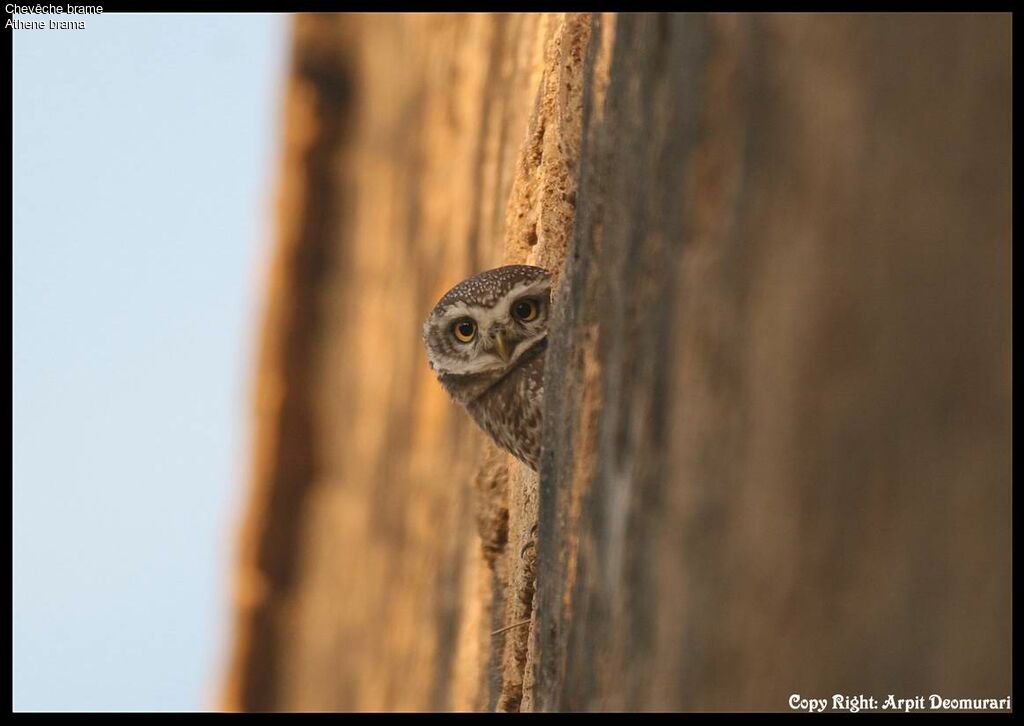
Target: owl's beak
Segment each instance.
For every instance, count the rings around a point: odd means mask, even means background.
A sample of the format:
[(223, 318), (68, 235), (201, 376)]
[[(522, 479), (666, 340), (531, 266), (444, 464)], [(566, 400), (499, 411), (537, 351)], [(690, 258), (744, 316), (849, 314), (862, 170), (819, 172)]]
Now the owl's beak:
[(498, 354), (506, 364), (510, 361), (511, 353), (505, 340), (503, 333), (499, 332), (494, 336), (495, 348)]

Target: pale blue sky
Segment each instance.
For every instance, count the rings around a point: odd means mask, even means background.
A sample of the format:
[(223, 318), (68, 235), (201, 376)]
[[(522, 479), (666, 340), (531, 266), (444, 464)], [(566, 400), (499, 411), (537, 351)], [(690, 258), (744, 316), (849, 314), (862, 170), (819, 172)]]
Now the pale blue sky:
[(269, 252), (288, 18), (282, 15), (122, 15), (88, 16), (86, 31), (15, 31), (13, 40), (14, 534), (14, 709), (154, 710), (213, 708), (229, 636), (229, 576), (247, 463), (249, 394), (262, 273)]

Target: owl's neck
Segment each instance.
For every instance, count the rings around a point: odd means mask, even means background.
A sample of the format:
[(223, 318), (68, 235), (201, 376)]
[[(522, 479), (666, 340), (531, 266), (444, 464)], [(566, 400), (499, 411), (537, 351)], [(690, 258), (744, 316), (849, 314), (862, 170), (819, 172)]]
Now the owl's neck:
[(457, 402), (466, 405), (478, 399), (506, 378), (514, 373), (546, 350), (547, 342), (546, 336), (537, 341), (516, 359), (514, 365), (506, 369), (467, 374), (444, 374), (438, 377), (441, 384)]

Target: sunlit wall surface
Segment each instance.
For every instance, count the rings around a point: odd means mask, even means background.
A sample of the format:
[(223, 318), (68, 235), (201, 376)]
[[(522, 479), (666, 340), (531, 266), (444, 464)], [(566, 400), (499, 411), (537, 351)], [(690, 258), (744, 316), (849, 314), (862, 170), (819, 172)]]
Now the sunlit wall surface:
[(200, 709), (213, 707), (228, 640), (229, 575), (245, 470), (246, 418), (261, 268), (269, 246), (278, 107), (287, 17), (276, 15), (89, 15), (85, 31), (21, 30), (13, 31), (14, 220), (13, 704), (15, 709)]

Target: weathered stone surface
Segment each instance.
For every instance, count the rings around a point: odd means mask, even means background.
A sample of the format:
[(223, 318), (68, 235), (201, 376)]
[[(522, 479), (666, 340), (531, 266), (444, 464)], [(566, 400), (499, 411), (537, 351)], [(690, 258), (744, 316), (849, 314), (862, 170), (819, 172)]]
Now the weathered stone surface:
[[(1007, 695), (1010, 675), (1010, 16), (758, 16), (556, 15), (297, 15), (286, 111), (278, 245), (269, 280), (256, 398), (252, 484), (240, 555), (236, 638), (224, 705), (247, 710), (551, 710), (786, 709), (790, 693)], [(512, 261), (544, 265), (559, 280), (547, 369), (545, 451), (539, 477), (491, 447), (434, 382), (419, 342), (419, 324), (443, 290), (474, 272)]]
[(1010, 263), (1010, 20), (1005, 16), (619, 17), (606, 98), (586, 107), (576, 226), (548, 368), (552, 382), (545, 416), (564, 424), (548, 430), (541, 479), (538, 584), (537, 707), (545, 709), (786, 709), (789, 694), (1010, 694), (1011, 292)]

